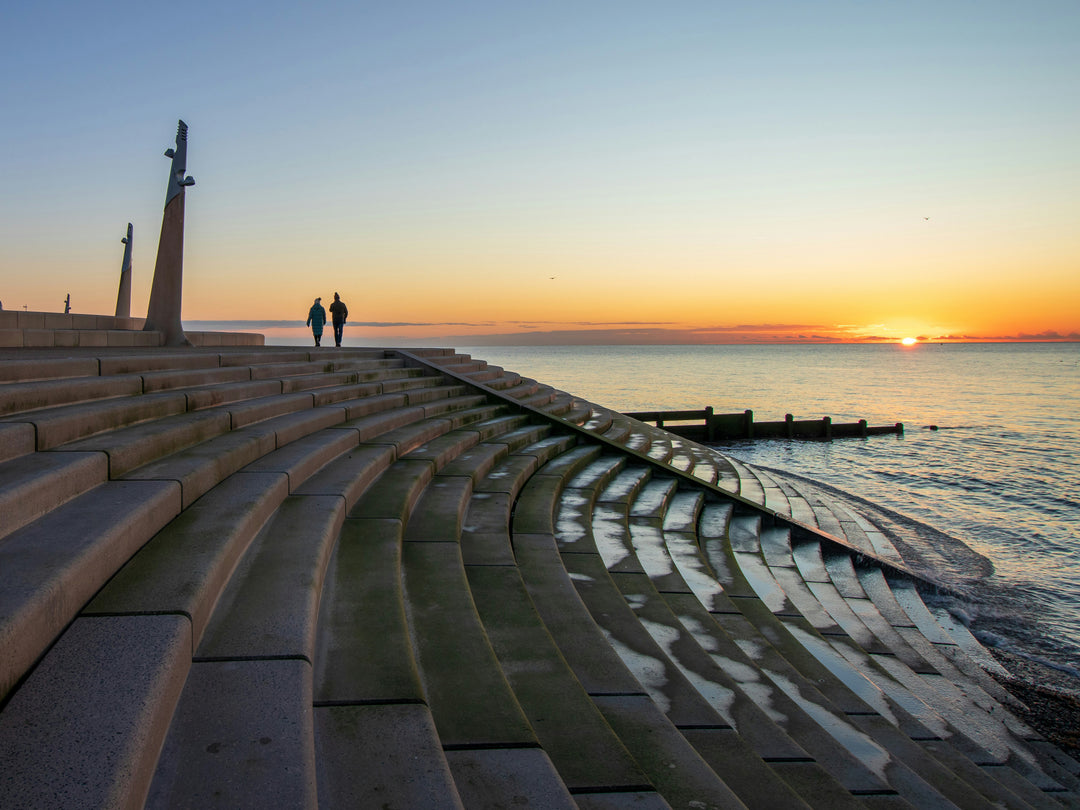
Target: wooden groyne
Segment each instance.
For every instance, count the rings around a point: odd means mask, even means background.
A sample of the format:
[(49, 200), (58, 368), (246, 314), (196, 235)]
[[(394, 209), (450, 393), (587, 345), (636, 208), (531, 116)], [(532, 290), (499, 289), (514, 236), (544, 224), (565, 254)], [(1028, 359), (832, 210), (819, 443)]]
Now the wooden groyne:
[(712, 405), (700, 410), (669, 410), (625, 413), (630, 417), (665, 429), (680, 436), (696, 441), (710, 442), (753, 439), (805, 439), (830, 441), (835, 438), (853, 438), (884, 434), (903, 434), (903, 423), (883, 426), (869, 426), (864, 418), (854, 423), (834, 423), (830, 416), (809, 420), (796, 420), (789, 412), (783, 421), (755, 421), (753, 411), (748, 409), (740, 413), (715, 413)]

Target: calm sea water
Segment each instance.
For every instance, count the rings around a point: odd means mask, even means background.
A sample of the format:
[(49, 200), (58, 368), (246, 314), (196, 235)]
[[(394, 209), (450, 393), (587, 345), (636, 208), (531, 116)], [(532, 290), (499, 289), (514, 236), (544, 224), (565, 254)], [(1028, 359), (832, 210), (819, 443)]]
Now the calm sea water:
[(752, 409), (758, 421), (831, 416), (836, 423), (866, 418), (871, 425), (904, 422), (905, 435), (836, 440), (832, 442), (784, 441), (739, 442), (719, 447), (722, 451), (750, 463), (800, 476), (884, 508), (911, 531), (908, 539), (949, 557), (949, 546), (959, 541), (990, 560), (994, 571), (946, 569), (938, 580), (962, 585), (971, 598), (952, 607), (983, 640), (1042, 660), (1080, 677), (1080, 344), (926, 344), (908, 348), (895, 345), (556, 347), (456, 347), (460, 350), (615, 410), (698, 409), (711, 404), (718, 413)]

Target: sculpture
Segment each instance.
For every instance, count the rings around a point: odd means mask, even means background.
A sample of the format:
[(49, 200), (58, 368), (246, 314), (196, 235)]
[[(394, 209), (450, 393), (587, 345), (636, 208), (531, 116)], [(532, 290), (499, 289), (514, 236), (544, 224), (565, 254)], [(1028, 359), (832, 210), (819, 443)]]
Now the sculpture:
[(172, 160), (150, 298), (144, 331), (159, 331), (164, 335), (164, 346), (191, 346), (183, 330), (181, 318), (185, 187), (195, 184), (194, 178), (186, 177), (187, 125), (181, 119), (178, 123), (175, 149), (167, 149), (164, 154)]
[(125, 246), (115, 311), (115, 318), (130, 318), (131, 278), (132, 254), (133, 227), (132, 223), (128, 223), (126, 236), (120, 240)]

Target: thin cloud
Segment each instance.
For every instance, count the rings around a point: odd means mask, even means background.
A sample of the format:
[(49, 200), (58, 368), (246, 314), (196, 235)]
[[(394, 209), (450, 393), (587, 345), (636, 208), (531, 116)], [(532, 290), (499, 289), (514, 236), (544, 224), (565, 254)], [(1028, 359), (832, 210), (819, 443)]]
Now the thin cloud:
[(742, 324), (733, 326), (713, 326), (693, 328), (687, 331), (702, 333), (734, 333), (757, 332), (786, 333), (795, 333), (808, 330), (824, 330), (830, 328), (820, 324)]
[[(223, 329), (245, 330), (260, 329), (307, 328), (302, 320), (184, 320), (185, 328), (208, 330)], [(349, 326), (354, 327), (388, 328), (419, 327), (489, 328), (494, 326), (495, 322), (379, 322), (349, 321)]]
[(532, 321), (507, 321), (507, 325), (515, 325), (527, 328), (538, 328), (542, 326), (550, 326), (554, 325), (570, 327), (586, 328), (597, 327), (636, 326), (668, 326), (676, 322), (667, 321), (659, 322), (625, 321), (593, 322), (589, 321)]

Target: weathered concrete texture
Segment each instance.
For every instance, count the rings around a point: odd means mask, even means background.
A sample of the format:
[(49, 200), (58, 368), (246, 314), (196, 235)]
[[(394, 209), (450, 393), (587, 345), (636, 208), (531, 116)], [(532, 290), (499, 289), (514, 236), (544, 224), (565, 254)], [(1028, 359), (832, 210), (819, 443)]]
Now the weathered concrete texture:
[[(99, 360), (93, 356), (77, 357), (22, 357), (16, 354), (0, 360), (0, 382), (26, 382), (36, 380), (71, 378), (98, 375)], [(0, 315), (8, 315), (13, 313), (0, 312)]]
[(364, 518), (382, 518), (398, 520), (404, 524), (407, 520), (427, 484), (433, 476), (433, 467), (428, 461), (398, 461), (377, 479), (349, 513), (349, 517)]
[[(275, 433), (257, 426), (215, 436), (138, 467), (124, 475), (125, 480), (153, 480), (176, 481), (181, 487), (183, 507), (187, 508), (213, 487), (226, 480), (229, 476), (272, 451), (276, 445)], [(153, 446), (136, 442), (134, 446), (144, 449)], [(151, 454), (157, 454), (158, 450), (151, 450)]]
[(430, 483), (414, 510), (405, 533), (405, 540), (419, 542), (458, 542), (465, 510), (472, 492), (472, 479), (464, 476), (436, 476)]
[(227, 413), (216, 411), (184, 413), (182, 408), (180, 413), (129, 426), (122, 431), (108, 432), (89, 438), (70, 442), (63, 447), (63, 452), (100, 451), (109, 457), (109, 473), (111, 477), (118, 477), (154, 460), (200, 443), (210, 438), (224, 434), (229, 428), (229, 418)]
[(425, 700), (410, 638), (401, 575), (401, 525), (399, 521), (380, 519), (365, 520), (347, 519), (343, 525), (341, 538), (329, 567), (318, 627), (315, 698), (320, 704), (373, 703), (420, 703)]
[(107, 480), (107, 457), (102, 453), (37, 454), (0, 464), (0, 537), (7, 535)]
[(222, 367), (191, 370), (145, 372), (141, 374), (144, 392), (148, 392), (195, 386), (207, 386), (233, 382), (249, 381), (251, 377), (250, 367)]
[(5, 653), (0, 659), (0, 699), (5, 695), (99, 588), (131, 557), (144, 541), (180, 512), (179, 491), (175, 484), (152, 482), (112, 482), (104, 484), (14, 533), (0, 542), (0, 571), (4, 571), (0, 595), (0, 647)]
[(546, 810), (576, 810), (576, 804), (543, 750), (524, 748), (484, 749), (450, 750), (445, 753), (465, 808), (503, 807), (542, 808)]
[(410, 623), (425, 692), (444, 745), (477, 746), (536, 745), (536, 739), (501, 670), (474, 609), (456, 543), (409, 542), (404, 544), (402, 564), (410, 609)]
[(293, 492), (316, 472), (324, 467), (330, 462), (357, 448), (358, 438), (354, 431), (338, 430), (328, 430), (306, 436), (272, 451), (262, 454), (244, 468), (248, 472), (282, 472), (288, 477)]
[(747, 806), (707, 764), (650, 699), (644, 696), (623, 696), (615, 697), (597, 696), (595, 700), (600, 710), (660, 793), (674, 807), (740, 808)]
[(608, 725), (565, 661), (535, 610), (517, 570), (510, 566), (473, 566), (468, 571), (471, 590), (494, 650), (509, 682), (545, 750), (557, 765), (561, 778), (571, 790), (624, 789), (638, 788), (650, 784), (623, 745)]
[(83, 401), (133, 395), (143, 393), (143, 380), (135, 375), (126, 377), (106, 378), (95, 377), (80, 379), (47, 382), (10, 384), (0, 389), (0, 414), (32, 410)]
[[(351, 511), (373, 482), (394, 462), (395, 452), (393, 447), (385, 445), (367, 445), (355, 446), (356, 432), (343, 427), (339, 432), (347, 438), (338, 440), (353, 447), (327, 465), (302, 480), (294, 490), (296, 494), (311, 495), (336, 495), (344, 498), (346, 510)], [(259, 468), (253, 465), (248, 468), (254, 470)], [(295, 480), (295, 476), (290, 476), (290, 483)]]
[(318, 804), (310, 664), (301, 660), (248, 660), (244, 661), (205, 661), (192, 664), (174, 720), (161, 752), (146, 803), (147, 808), (263, 808), (272, 807), (313, 808)]
[(629, 792), (620, 791), (607, 793), (588, 793), (575, 795), (574, 799), (579, 810), (668, 810), (671, 806), (658, 794), (652, 791)]
[(128, 397), (88, 403), (83, 403), (33, 412), (21, 418), (34, 424), (37, 432), (37, 450), (51, 449), (84, 437), (151, 420), (182, 413), (187, 409), (184, 395), (165, 393), (157, 393), (138, 397)]
[(0, 464), (9, 460), (33, 453), (35, 449), (35, 433), (33, 425), (27, 423), (15, 424), (0, 424)]
[(196, 654), (197, 658), (301, 657), (313, 661), (315, 628), (326, 567), (345, 516), (341, 498), (314, 496), (291, 496), (285, 499), (249, 549), (221, 598)]
[(319, 804), (324, 807), (352, 807), (423, 808), (433, 810), (462, 810), (462, 804), (428, 710), (424, 705), (365, 705), (319, 706), (315, 709)]
[(190, 625), (180, 616), (133, 617), (85, 618), (75, 622), (0, 714), (0, 804), (6, 807), (42, 807), (86, 808), (142, 806), (151, 773), (190, 665)]
[(86, 614), (150, 614), (173, 613), (188, 616), (192, 624), (193, 644), (197, 646), (221, 593), (251, 541), (288, 495), (288, 482), (282, 474), (264, 473), (230, 477), (167, 525), (130, 560), (87, 606)]

